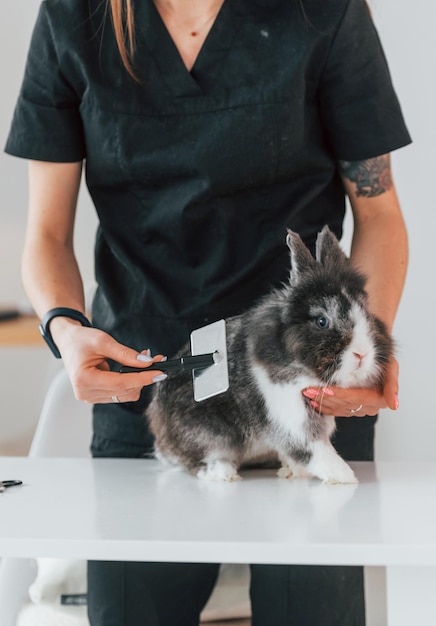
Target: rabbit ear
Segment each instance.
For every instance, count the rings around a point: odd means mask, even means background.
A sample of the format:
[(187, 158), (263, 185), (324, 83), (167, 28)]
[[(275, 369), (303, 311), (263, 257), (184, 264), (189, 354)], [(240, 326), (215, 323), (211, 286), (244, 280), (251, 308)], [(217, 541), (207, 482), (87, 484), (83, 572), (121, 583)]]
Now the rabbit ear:
[(316, 243), (316, 260), (324, 266), (337, 267), (346, 264), (348, 260), (337, 239), (327, 225), (322, 230), (318, 235)]
[(304, 272), (313, 267), (316, 262), (298, 234), (289, 229), (288, 228), (286, 242), (290, 250), (291, 262), (291, 267), (290, 280), (291, 284), (296, 284), (300, 279)]

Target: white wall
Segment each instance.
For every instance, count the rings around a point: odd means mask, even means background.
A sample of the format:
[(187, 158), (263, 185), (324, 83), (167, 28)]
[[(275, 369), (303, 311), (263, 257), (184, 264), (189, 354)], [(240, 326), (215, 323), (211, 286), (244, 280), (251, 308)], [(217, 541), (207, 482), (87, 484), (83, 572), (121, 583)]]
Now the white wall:
[(373, 13), (383, 41), (396, 88), (400, 98), (408, 126), (414, 141), (413, 145), (394, 154), (394, 175), (409, 231), (410, 245), (410, 265), (406, 286), (395, 329), (401, 366), (400, 391), (400, 408), (398, 412), (383, 412), (378, 429), (377, 454), (379, 459), (400, 460), (435, 460), (436, 414), (431, 398), (434, 387), (436, 339), (436, 330), (433, 320), (436, 303), (435, 287), (434, 234), (436, 230), (436, 219), (434, 185), (435, 177), (434, 168), (435, 160), (436, 122), (434, 113), (436, 96), (435, 74), (436, 62), (436, 45), (434, 35), (436, 20), (436, 3), (432, 0), (422, 0), (412, 3), (407, 0), (372, 0)]
[[(436, 48), (433, 30), (436, 23), (436, 3), (432, 0), (420, 0), (412, 4), (407, 0), (371, 0), (373, 15), (378, 26), (414, 144), (394, 154), (394, 173), (410, 234), (411, 258), (407, 285), (395, 330), (401, 364), (400, 411), (382, 413), (378, 429), (377, 454), (378, 459), (433, 459), (436, 434), (436, 419), (432, 397), (433, 383), (433, 360), (436, 349), (434, 321), (436, 305), (433, 251), (433, 234), (436, 230), (436, 213), (434, 205), (434, 145), (436, 138), (434, 73), (436, 65)], [(41, 349), (15, 351), (0, 349), (0, 455), (8, 442), (15, 442), (19, 449), (30, 435), (40, 406), (52, 365), (48, 353)], [(26, 206), (26, 163), (1, 154), (0, 159), (0, 304), (21, 303), (24, 298), (20, 283), (19, 261), (24, 229)], [(2, 18), (0, 24), (0, 74), (2, 78), (2, 92), (0, 98), (0, 145), (4, 145), (14, 104), (21, 80), (28, 42), (39, 0), (2, 0)], [(86, 281), (93, 280), (92, 249), (95, 218), (87, 196), (82, 194), (79, 212), (77, 250)]]
[[(11, 305), (25, 306), (27, 301), (21, 285), (20, 270), (20, 259), (25, 227), (27, 199), (27, 166), (25, 161), (5, 155), (3, 151), (17, 94), (21, 83), (29, 41), (40, 0), (2, 0), (2, 16), (0, 22), (0, 72), (2, 87), (0, 100), (0, 307)], [(0, 454), (26, 454), (41, 407), (47, 386), (59, 365), (45, 348), (0, 348)], [(80, 198), (76, 231), (77, 251), (85, 283), (90, 284), (93, 280), (93, 259), (92, 252), (96, 222), (96, 218), (87, 193), (83, 191)]]

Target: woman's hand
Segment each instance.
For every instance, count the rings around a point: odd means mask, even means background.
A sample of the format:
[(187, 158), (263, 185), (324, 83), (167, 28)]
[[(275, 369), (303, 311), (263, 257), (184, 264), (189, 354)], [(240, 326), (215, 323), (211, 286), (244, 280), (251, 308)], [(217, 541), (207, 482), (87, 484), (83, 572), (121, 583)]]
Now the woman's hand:
[(375, 389), (327, 387), (326, 388), (312, 387), (306, 388), (302, 393), (309, 400), (309, 404), (316, 410), (321, 413), (338, 417), (376, 415), (380, 409), (389, 407), (393, 410), (399, 409), (398, 392), (398, 379), (399, 367), (396, 359), (392, 358), (386, 372), (383, 390), (379, 391)]
[(50, 326), (55, 340), (61, 352), (64, 364), (71, 381), (76, 398), (90, 403), (105, 403), (138, 401), (143, 387), (163, 379), (166, 375), (158, 371), (131, 373), (122, 374), (117, 372), (110, 371), (108, 360), (112, 360), (125, 366), (143, 368), (165, 359), (161, 354), (152, 358), (145, 351), (139, 355), (136, 351), (119, 343), (108, 334), (97, 329), (84, 327), (67, 318), (55, 318)]

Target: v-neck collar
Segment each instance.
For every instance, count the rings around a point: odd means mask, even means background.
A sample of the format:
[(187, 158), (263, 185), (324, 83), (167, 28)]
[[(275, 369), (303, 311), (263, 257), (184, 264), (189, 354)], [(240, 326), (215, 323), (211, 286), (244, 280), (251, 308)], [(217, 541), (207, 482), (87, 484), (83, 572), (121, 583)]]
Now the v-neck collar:
[[(202, 95), (207, 84), (214, 80), (222, 69), (225, 57), (230, 48), (239, 23), (239, 15), (231, 15), (231, 6), (232, 0), (225, 0), (201, 48), (191, 71), (187, 69), (173, 40), (152, 0), (141, 0), (137, 5), (137, 25), (138, 37), (145, 46), (149, 49), (164, 80), (175, 96), (186, 97)], [(139, 72), (146, 71), (146, 67)]]

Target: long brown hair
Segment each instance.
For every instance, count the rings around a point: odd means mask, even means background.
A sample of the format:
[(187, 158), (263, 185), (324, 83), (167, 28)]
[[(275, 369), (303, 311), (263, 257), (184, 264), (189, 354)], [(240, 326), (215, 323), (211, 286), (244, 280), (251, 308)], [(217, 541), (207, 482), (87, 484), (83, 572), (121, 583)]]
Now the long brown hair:
[(135, 34), (133, 9), (131, 0), (109, 0), (112, 19), (117, 44), (123, 64), (128, 72), (136, 82), (139, 80), (134, 70), (133, 63), (135, 48)]

